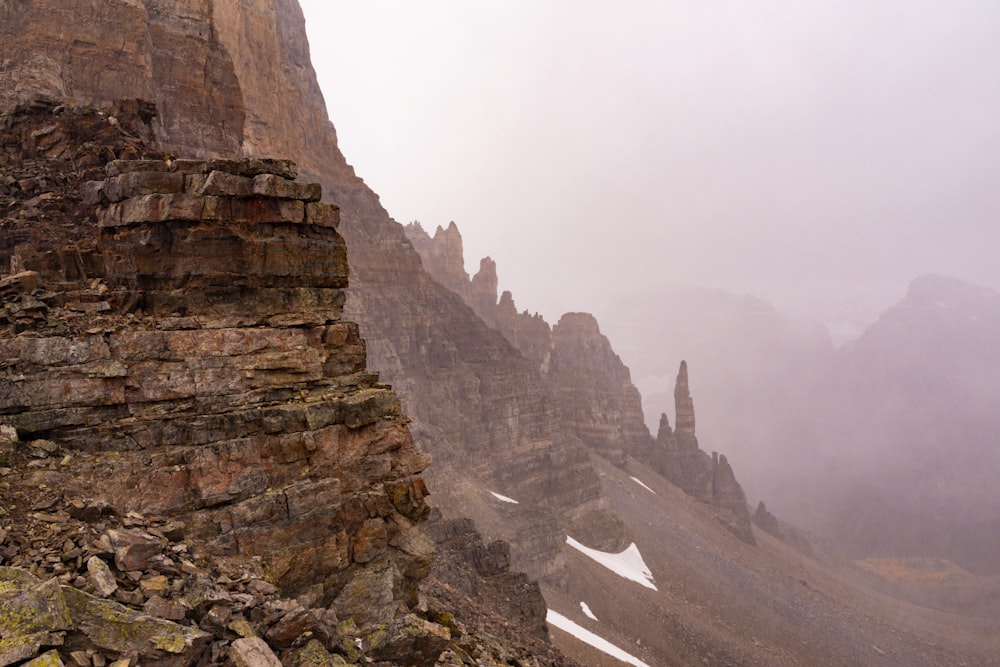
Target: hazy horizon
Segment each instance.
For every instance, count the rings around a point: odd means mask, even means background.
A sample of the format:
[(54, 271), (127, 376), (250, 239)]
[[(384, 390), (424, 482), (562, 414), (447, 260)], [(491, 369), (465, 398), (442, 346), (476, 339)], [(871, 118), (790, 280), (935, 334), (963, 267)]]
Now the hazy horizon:
[(486, 254), (497, 260), (501, 289), (511, 289), (519, 307), (541, 312), (552, 322), (565, 310), (597, 310), (633, 285), (700, 285), (758, 296), (792, 316), (817, 318), (830, 325), (845, 317), (872, 318), (902, 297), (911, 279), (936, 272), (995, 288), (1000, 283), (993, 251), (1000, 239), (1000, 189), (993, 186), (1000, 169), (1000, 76), (1000, 6), (992, 2), (775, 2), (768, 5), (686, 2), (513, 2), (485, 5), (442, 0), (430, 9), (395, 0), (348, 4), (302, 0), (315, 66), (344, 154), (398, 222), (420, 221), (429, 232), (454, 220), (462, 231), (470, 274)]

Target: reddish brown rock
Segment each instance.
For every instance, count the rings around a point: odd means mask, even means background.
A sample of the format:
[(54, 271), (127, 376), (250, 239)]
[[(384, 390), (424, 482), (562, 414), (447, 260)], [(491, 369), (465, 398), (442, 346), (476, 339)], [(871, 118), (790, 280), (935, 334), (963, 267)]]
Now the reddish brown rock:
[[(530, 359), (534, 361), (554, 394), (557, 408), (556, 428), (601, 455), (623, 466), (630, 457), (647, 464), (689, 494), (720, 509), (723, 521), (745, 541), (754, 542), (744, 495), (725, 457), (714, 459), (700, 449), (695, 432), (695, 414), (689, 386), (687, 364), (682, 361), (675, 385), (676, 433), (664, 414), (655, 442), (645, 426), (639, 392), (632, 383), (629, 372), (601, 331), (595, 317), (586, 313), (568, 313), (551, 329), (541, 316), (517, 311), (510, 293), (506, 291), (497, 302), (496, 264), (486, 257), (481, 264), (480, 272), (471, 279), (465, 271), (461, 235), (454, 223), (430, 237), (417, 222), (407, 226), (405, 231), (428, 269)], [(602, 521), (597, 514), (579, 532), (594, 539), (600, 534), (610, 545), (624, 537), (616, 531), (614, 521)]]
[[(99, 243), (68, 248), (89, 258), (75, 266), (49, 259), (62, 251), (51, 238), (51, 255), (18, 246), (13, 259), (38, 278), (19, 282), (7, 302), (45, 293), (45, 318), (15, 337), (13, 324), (0, 322), (0, 420), (30, 442), (41, 433), (69, 458), (47, 478), (48, 484), (123, 516), (131, 512), (182, 519), (197, 557), (267, 558), (270, 573), (288, 592), (323, 584), (331, 601), (369, 561), (380, 559), (392, 575), (380, 617), (392, 618), (412, 604), (417, 583), (427, 572), (432, 549), (422, 547), (418, 523), (427, 514), (426, 488), (418, 476), (430, 460), (412, 443), (397, 395), (365, 369), (365, 347), (356, 325), (341, 320), (348, 271), (343, 240), (332, 226), (311, 225), (304, 220), (305, 199), (315, 199), (315, 188), (279, 181), (283, 197), (199, 194), (200, 183), (168, 177), (190, 173), (261, 179), (272, 168), (281, 179), (295, 171), (287, 162), (266, 160), (197, 162), (145, 160), (130, 166), (115, 162), (98, 192), (105, 193), (99, 220), (121, 213), (120, 225), (88, 228)], [(110, 530), (109, 545), (120, 572), (143, 571), (165, 561), (164, 539), (136, 529)], [(141, 584), (148, 595), (166, 593), (147, 578)], [(100, 308), (72, 310), (72, 301), (103, 304)]]
[[(416, 419), (415, 437), (439, 459), (440, 483), (448, 483), (450, 463), (461, 463), (464, 472), (525, 498), (543, 500), (557, 526), (568, 520), (589, 525), (587, 515), (601, 505), (598, 478), (579, 444), (555, 427), (553, 397), (535, 366), (428, 275), (403, 233), (341, 155), (309, 58), (302, 13), (296, 0), (168, 3), (156, 0), (138, 4), (87, 0), (69, 5), (49, 1), (11, 6), (0, 30), (6, 64), (0, 79), (0, 107), (42, 93), (97, 106), (125, 97), (151, 100), (160, 112), (151, 122), (163, 149), (179, 156), (207, 158), (237, 155), (294, 157), (302, 174), (323, 184), (327, 197), (340, 203), (343, 223), (339, 228), (350, 243), (353, 280), (347, 315), (362, 324), (373, 364), (399, 389), (408, 413)], [(119, 304), (181, 321), (198, 311), (218, 325), (245, 326), (261, 323), (263, 314), (283, 304), (287, 307), (265, 319), (280, 326), (320, 325), (346, 304), (337, 288), (325, 293), (278, 288), (254, 289), (247, 313), (231, 304), (244, 303), (245, 291), (221, 286), (191, 292), (178, 285), (159, 289), (150, 281), (139, 304)], [(287, 238), (275, 251), (261, 238), (203, 237), (203, 223), (225, 212), (189, 210), (190, 225), (150, 231), (161, 256), (171, 252), (178, 236), (196, 276), (201, 273), (198, 244), (228, 244), (230, 249), (252, 248), (253, 255), (234, 255), (252, 267), (281, 254), (307, 271), (324, 265), (302, 254), (304, 242)], [(316, 235), (339, 222), (335, 211), (306, 201), (303, 217), (310, 229), (297, 235)], [(207, 169), (234, 173), (221, 162), (197, 167), (175, 158), (172, 169), (185, 174), (185, 185), (202, 183)], [(27, 327), (45, 318), (44, 311), (30, 302), (18, 305), (17, 317)], [(250, 178), (262, 173), (295, 178), (276, 164), (257, 165), (234, 175)], [(551, 564), (560, 543), (552, 539), (544, 554), (532, 547), (529, 559)], [(116, 226), (125, 245), (142, 237), (129, 226)], [(155, 268), (155, 257), (142, 258), (144, 281), (162, 280), (144, 269)], [(569, 471), (551, 469), (549, 454), (575, 468)], [(508, 538), (517, 539), (531, 528), (509, 526)], [(70, 263), (62, 256), (45, 258), (52, 266)], [(113, 273), (128, 276), (127, 262)], [(199, 369), (206, 380), (216, 370)], [(83, 255), (82, 263), (95, 261), (95, 255)], [(278, 217), (289, 219), (279, 204)]]

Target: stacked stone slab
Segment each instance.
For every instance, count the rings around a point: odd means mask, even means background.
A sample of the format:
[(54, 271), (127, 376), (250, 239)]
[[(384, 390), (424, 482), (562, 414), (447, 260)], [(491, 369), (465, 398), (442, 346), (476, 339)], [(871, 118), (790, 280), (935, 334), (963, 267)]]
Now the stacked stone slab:
[(292, 318), (295, 324), (332, 322), (340, 319), (348, 276), (345, 245), (336, 230), (339, 220), (338, 207), (320, 202), (320, 185), (297, 183), (295, 165), (285, 160), (244, 159), (203, 161), (173, 160), (115, 161), (108, 166), (108, 180), (87, 184), (83, 203), (103, 204), (98, 214), (106, 267), (113, 278), (110, 287), (143, 294), (142, 310), (156, 316), (186, 315), (189, 311), (228, 324), (244, 324)]
[(62, 454), (32, 468), (15, 466), (13, 485), (44, 484), (94, 511), (172, 517), (183, 521), (198, 558), (263, 558), (270, 576), (288, 593), (321, 585), (326, 605), (359, 623), (392, 619), (414, 602), (417, 582), (428, 572), (432, 548), (419, 525), (428, 512), (421, 472), (430, 460), (414, 446), (396, 394), (367, 369), (365, 345), (355, 324), (340, 320), (349, 271), (336, 206), (320, 203), (320, 186), (295, 182), (295, 165), (285, 160), (139, 160), (110, 162), (106, 180), (86, 184), (83, 198), (98, 209), (98, 243), (41, 252), (18, 247), (11, 262), (17, 273), (3, 280), (5, 305), (37, 304), (29, 326), (15, 316), (0, 324), (0, 423), (14, 428), (22, 448), (7, 452), (15, 464), (39, 441), (51, 443)]

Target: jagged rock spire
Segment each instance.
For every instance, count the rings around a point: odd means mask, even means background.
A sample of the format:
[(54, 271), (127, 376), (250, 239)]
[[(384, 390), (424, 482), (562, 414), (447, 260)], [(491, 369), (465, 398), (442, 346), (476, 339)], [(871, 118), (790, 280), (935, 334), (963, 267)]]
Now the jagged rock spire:
[(688, 379), (688, 371), (686, 361), (681, 361), (674, 389), (676, 424), (676, 436), (679, 444), (682, 446), (697, 448), (697, 440), (695, 434), (695, 416), (693, 402), (690, 393)]
[(665, 446), (671, 446), (675, 444), (674, 432), (670, 425), (669, 419), (666, 413), (661, 413), (656, 440), (658, 444)]
[(495, 260), (488, 256), (481, 259), (479, 271), (472, 277), (469, 290), (470, 304), (477, 313), (488, 313), (497, 305), (498, 279)]

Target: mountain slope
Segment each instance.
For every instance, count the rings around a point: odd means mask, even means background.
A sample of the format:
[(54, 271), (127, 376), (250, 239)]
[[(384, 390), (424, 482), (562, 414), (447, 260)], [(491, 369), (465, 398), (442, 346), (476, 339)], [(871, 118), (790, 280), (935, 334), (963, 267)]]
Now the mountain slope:
[[(436, 459), (426, 473), (433, 500), (449, 518), (472, 515), (487, 536), (510, 539), (514, 564), (543, 579), (551, 600), (557, 601), (590, 574), (589, 563), (564, 544), (567, 533), (587, 547), (613, 552), (636, 542), (661, 584), (675, 572), (677, 588), (667, 597), (608, 593), (619, 618), (616, 641), (649, 645), (652, 664), (670, 664), (676, 656), (711, 661), (717, 653), (741, 664), (759, 664), (761, 652), (746, 646), (757, 632), (774, 641), (781, 659), (800, 660), (793, 645), (815, 641), (828, 649), (839, 637), (870, 636), (866, 628), (873, 618), (896, 619), (897, 607), (854, 614), (855, 588), (841, 586), (841, 572), (825, 568), (823, 594), (836, 598), (837, 614), (817, 611), (820, 625), (789, 621), (823, 608), (811, 593), (793, 594), (770, 575), (754, 587), (756, 566), (782, 571), (795, 562), (778, 558), (767, 545), (755, 548), (737, 539), (719, 521), (716, 509), (681, 494), (645, 466), (633, 472), (668, 498), (649, 512), (619, 498), (618, 482), (631, 484), (560, 421), (559, 401), (532, 352), (523, 352), (428, 274), (409, 240), (341, 155), (307, 56), (301, 11), (293, 0), (187, 0), (183, 2), (90, 0), (68, 3), (39, 0), (33, 3), (3, 3), (3, 48), (7, 76), (0, 79), (0, 100), (7, 102), (40, 91), (89, 102), (114, 96), (151, 97), (161, 111), (158, 138), (177, 155), (204, 156), (232, 150), (289, 157), (298, 161), (304, 177), (322, 181), (327, 196), (339, 204), (353, 280), (344, 313), (359, 322), (368, 344), (368, 360), (400, 392), (416, 442)], [(966, 659), (982, 664), (979, 639), (990, 635), (977, 619), (942, 624), (958, 639), (972, 633)], [(850, 642), (824, 664), (857, 664), (866, 654)], [(929, 650), (916, 643), (911, 664), (922, 664)], [(112, 85), (101, 77), (111, 62), (117, 74)], [(941, 656), (959, 655), (945, 637)], [(824, 635), (820, 629), (827, 620), (840, 630)], [(661, 621), (670, 627), (665, 639), (657, 639)], [(905, 654), (905, 640), (889, 647)], [(755, 614), (775, 623), (757, 625)], [(778, 604), (782, 613), (765, 612)]]

